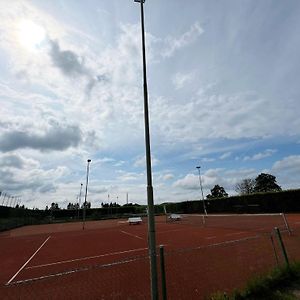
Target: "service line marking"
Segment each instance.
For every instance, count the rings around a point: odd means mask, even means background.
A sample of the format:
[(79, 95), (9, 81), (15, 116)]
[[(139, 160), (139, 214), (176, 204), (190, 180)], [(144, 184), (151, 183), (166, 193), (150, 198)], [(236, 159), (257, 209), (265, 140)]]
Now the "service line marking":
[(216, 236), (213, 236), (209, 237), (204, 238), (206, 239), (213, 239), (218, 237)]
[(239, 235), (244, 233), (246, 232), (238, 232), (234, 233), (227, 234), (224, 236), (228, 236)]
[(147, 248), (139, 248), (137, 249), (133, 249), (122, 251), (108, 253), (99, 255), (86, 257), (73, 259), (61, 261), (50, 263), (38, 265), (28, 267), (25, 269), (31, 269), (38, 268), (55, 265), (67, 263), (78, 261), (82, 261), (92, 259), (103, 257), (116, 255), (121, 254), (145, 250), (149, 249)]
[(120, 230), (122, 231), (121, 232), (128, 235), (139, 239), (144, 240), (144, 239), (136, 235), (129, 233), (125, 231)]
[(46, 243), (50, 238), (52, 236), (49, 236), (41, 245), (33, 254), (23, 265), (13, 276), (6, 284), (7, 285), (9, 285), (14, 279), (26, 266), (33, 258), (40, 250)]
[(157, 234), (162, 234), (172, 232), (180, 231), (184, 231), (184, 229), (175, 229), (173, 230), (169, 230), (157, 232)]

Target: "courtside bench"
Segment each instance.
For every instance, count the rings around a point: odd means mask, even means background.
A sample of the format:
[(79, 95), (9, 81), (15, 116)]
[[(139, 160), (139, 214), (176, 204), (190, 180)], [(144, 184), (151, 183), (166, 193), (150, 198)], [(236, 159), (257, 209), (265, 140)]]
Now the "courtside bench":
[(182, 219), (181, 215), (177, 214), (172, 214), (168, 216), (168, 219), (171, 221), (178, 221)]
[(128, 221), (129, 225), (141, 224), (142, 222), (142, 218), (140, 217), (132, 217), (128, 218)]

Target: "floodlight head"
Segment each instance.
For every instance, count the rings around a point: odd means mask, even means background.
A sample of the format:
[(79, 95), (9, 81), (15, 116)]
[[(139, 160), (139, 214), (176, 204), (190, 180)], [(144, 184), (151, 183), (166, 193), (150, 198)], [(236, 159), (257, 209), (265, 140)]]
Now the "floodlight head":
[(88, 159), (87, 162), (90, 163), (91, 161), (91, 159)]
[(134, 2), (143, 3), (145, 3), (145, 0), (134, 0)]
[(195, 168), (199, 169), (202, 167), (198, 166)]

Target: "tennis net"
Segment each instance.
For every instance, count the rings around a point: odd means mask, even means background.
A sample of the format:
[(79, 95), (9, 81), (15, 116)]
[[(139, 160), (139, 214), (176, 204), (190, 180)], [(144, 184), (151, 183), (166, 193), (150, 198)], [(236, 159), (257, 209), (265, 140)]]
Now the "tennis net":
[(167, 218), (167, 222), (172, 222), (178, 224), (184, 224), (194, 226), (209, 227), (213, 227), (235, 229), (259, 231), (266, 232), (271, 230), (275, 227), (277, 227), (281, 230), (291, 232), (286, 216), (282, 213), (278, 213), (276, 214), (219, 214), (213, 215), (191, 214), (170, 214)]

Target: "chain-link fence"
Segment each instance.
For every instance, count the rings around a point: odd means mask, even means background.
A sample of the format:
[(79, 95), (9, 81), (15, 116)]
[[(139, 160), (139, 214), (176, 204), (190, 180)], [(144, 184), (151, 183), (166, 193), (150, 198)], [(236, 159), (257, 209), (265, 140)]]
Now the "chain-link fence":
[[(164, 263), (166, 283), (167, 299), (202, 299), (217, 291), (230, 292), (237, 288), (242, 288), (249, 279), (269, 271), (278, 265), (284, 265), (285, 261), (275, 231), (270, 234), (263, 234), (245, 238), (188, 249), (171, 250), (166, 246), (164, 253)], [(1, 299), (140, 299), (150, 299), (150, 289), (149, 260), (147, 256), (138, 256), (113, 262), (109, 264), (101, 264), (68, 270), (13, 283), (0, 289)], [(300, 228), (289, 235), (287, 231), (281, 234), (290, 261), (300, 260)], [(159, 294), (162, 299), (161, 279), (163, 277), (159, 271)], [(158, 270), (161, 264), (158, 256)]]

